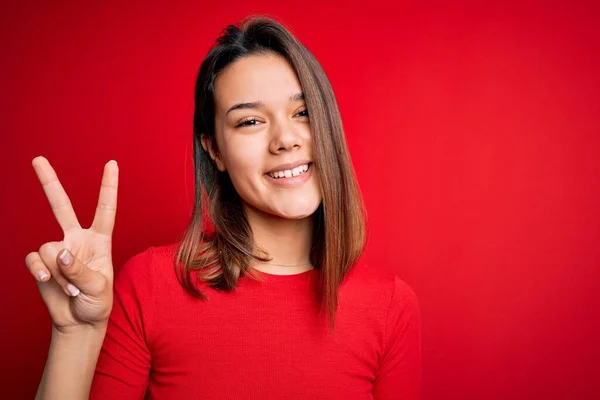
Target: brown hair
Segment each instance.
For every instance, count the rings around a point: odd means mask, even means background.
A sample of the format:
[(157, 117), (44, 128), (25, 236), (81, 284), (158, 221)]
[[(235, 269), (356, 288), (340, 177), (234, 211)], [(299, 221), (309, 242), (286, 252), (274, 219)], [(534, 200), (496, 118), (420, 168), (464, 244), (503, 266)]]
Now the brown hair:
[(177, 276), (183, 287), (195, 297), (207, 298), (193, 283), (192, 276), (194, 270), (198, 278), (217, 290), (230, 291), (236, 288), (238, 278), (244, 274), (255, 277), (249, 265), (251, 259), (269, 261), (253, 254), (253, 236), (239, 197), (227, 173), (219, 171), (201, 144), (201, 135), (207, 135), (214, 144), (215, 126), (214, 82), (218, 75), (230, 64), (248, 55), (274, 52), (284, 57), (296, 72), (305, 96), (313, 139), (313, 166), (320, 175), (322, 201), (314, 215), (314, 228), (310, 259), (316, 269), (320, 271), (320, 289), (318, 295), (321, 306), (321, 313), (325, 313), (332, 327), (338, 302), (338, 289), (343, 279), (363, 251), (366, 236), (364, 206), (348, 151), (338, 106), (329, 80), (315, 57), (279, 22), (264, 16), (254, 16), (243, 20), (239, 27), (231, 25), (225, 29), (202, 63), (196, 82), (194, 124), (195, 203), (191, 220), (176, 255)]

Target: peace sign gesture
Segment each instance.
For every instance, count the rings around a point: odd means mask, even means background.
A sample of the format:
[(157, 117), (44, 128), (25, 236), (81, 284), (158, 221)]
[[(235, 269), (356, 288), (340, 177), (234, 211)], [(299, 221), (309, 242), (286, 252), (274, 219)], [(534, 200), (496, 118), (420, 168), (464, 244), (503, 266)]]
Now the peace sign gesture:
[(41, 295), (49, 311), (55, 328), (59, 331), (72, 331), (86, 326), (106, 324), (112, 308), (113, 296), (112, 234), (114, 226), (117, 206), (118, 168), (116, 161), (109, 161), (105, 166), (101, 184), (99, 199), (93, 223), (89, 229), (83, 229), (80, 225), (71, 203), (54, 170), (46, 158), (40, 156), (31, 161), (56, 218), (64, 233), (64, 240), (44, 243), (38, 251), (29, 253), (26, 258), (26, 265), (32, 275), (36, 278)]

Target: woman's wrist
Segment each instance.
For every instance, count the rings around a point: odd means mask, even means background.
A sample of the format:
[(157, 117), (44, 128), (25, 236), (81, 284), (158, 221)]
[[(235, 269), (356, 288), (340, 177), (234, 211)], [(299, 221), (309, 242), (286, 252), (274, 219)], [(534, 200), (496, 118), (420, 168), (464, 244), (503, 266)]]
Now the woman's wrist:
[(88, 324), (70, 327), (60, 327), (52, 326), (52, 341), (68, 342), (93, 341), (104, 338), (107, 328), (107, 320), (106, 322), (95, 324)]
[(65, 394), (70, 398), (88, 398), (96, 364), (103, 344), (107, 326), (106, 322), (93, 325), (81, 325), (69, 327), (52, 327), (52, 337), (48, 357), (36, 399), (57, 398), (65, 398)]

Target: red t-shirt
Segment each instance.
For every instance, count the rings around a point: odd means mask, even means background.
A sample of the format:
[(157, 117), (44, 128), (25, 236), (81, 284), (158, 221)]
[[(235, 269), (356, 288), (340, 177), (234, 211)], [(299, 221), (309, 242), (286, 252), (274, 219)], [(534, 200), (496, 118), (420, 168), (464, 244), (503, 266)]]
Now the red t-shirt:
[(358, 263), (350, 271), (339, 290), (339, 301), (334, 334), (318, 313), (319, 307), (315, 294), (319, 271), (315, 269), (295, 275), (275, 275), (259, 272), (266, 280), (260, 283), (247, 277), (240, 278), (235, 292), (218, 292), (200, 281), (199, 288), (209, 297), (207, 302), (189, 295), (178, 282), (172, 262), (175, 246), (151, 247), (130, 259), (117, 273), (114, 287), (115, 299), (106, 335), (97, 365), (90, 395), (90, 399), (219, 399), (378, 399), (418, 399), (420, 395), (421, 363), (420, 315), (416, 297), (412, 289), (398, 277), (381, 269)]

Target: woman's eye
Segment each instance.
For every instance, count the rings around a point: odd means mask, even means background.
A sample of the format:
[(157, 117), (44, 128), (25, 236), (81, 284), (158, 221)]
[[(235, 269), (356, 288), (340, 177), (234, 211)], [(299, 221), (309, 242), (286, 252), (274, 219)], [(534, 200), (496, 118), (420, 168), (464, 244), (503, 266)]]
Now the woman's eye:
[(297, 115), (299, 115), (303, 117), (308, 116), (308, 110), (306, 110), (308, 109), (304, 110), (298, 113)]
[(255, 123), (259, 122), (256, 118), (252, 118), (243, 121), (236, 125), (236, 129), (238, 127), (247, 126), (251, 126), (258, 125)]

